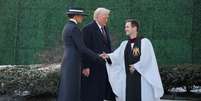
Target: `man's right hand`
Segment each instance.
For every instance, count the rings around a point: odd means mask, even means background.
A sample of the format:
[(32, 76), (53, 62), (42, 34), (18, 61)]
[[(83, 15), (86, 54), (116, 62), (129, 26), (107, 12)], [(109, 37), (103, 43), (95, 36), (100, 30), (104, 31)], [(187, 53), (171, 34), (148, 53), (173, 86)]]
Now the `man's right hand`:
[(90, 68), (86, 68), (82, 70), (82, 74), (87, 77), (89, 77), (90, 73)]
[(99, 55), (102, 59), (106, 60), (106, 59), (110, 57), (104, 52), (103, 53)]

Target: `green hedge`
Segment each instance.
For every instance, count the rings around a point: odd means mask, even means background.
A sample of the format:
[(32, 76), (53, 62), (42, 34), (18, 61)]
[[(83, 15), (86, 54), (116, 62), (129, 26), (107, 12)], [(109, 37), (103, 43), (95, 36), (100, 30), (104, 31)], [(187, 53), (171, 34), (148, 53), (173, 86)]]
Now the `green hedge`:
[(73, 4), (78, 5), (86, 9), (86, 11), (89, 15), (85, 20), (81, 27), (86, 24), (91, 20), (92, 20), (93, 12), (97, 7), (105, 7), (111, 9), (111, 14), (109, 20), (109, 25), (110, 31), (112, 35), (112, 42), (115, 49), (118, 46), (120, 42), (126, 38), (124, 34), (124, 23), (125, 19), (131, 17), (139, 20), (141, 27), (140, 33), (145, 35), (147, 37), (152, 41), (156, 51), (156, 54), (160, 64), (172, 64), (195, 63), (201, 63), (201, 55), (199, 55), (201, 48), (200, 44), (201, 31), (200, 27), (201, 17), (200, 10), (201, 12), (201, 0), (109, 0), (105, 1), (101, 0), (0, 0), (0, 16), (0, 26), (0, 64), (29, 64), (42, 63), (36, 55), (41, 53), (41, 51), (46, 50), (53, 49), (59, 45), (62, 46), (62, 42), (61, 35), (62, 29), (67, 19), (64, 14), (66, 8)]
[[(0, 85), (1, 83), (0, 92), (1, 94), (5, 94), (12, 95), (20, 92), (19, 96), (24, 91), (30, 91), (31, 95), (33, 96), (47, 94), (55, 95), (58, 87), (60, 65), (54, 64), (52, 65), (41, 65), (25, 66), (3, 67), (5, 68), (0, 67)], [(183, 87), (187, 90), (188, 94), (190, 90), (193, 89), (193, 86), (201, 86), (201, 65), (183, 64), (179, 65), (161, 65), (160, 68), (160, 72), (162, 79), (163, 85), (166, 93), (168, 93), (172, 88), (177, 87)]]
[[(4, 93), (12, 95), (18, 93), (17, 95), (21, 95), (23, 92), (24, 91), (30, 91), (31, 95), (35, 95), (46, 94), (46, 93), (54, 95), (56, 91), (57, 87), (57, 84), (59, 79), (59, 75), (58, 71), (59, 71), (58, 65), (52, 65), (48, 66), (42, 65), (36, 65), (32, 66), (16, 66), (12, 67), (0, 68), (0, 84), (1, 82), (0, 92), (6, 94)], [(42, 67), (44, 68), (41, 68)], [(55, 68), (56, 67), (58, 68)]]
[(190, 90), (192, 90), (194, 86), (201, 86), (201, 65), (184, 64), (180, 65), (161, 65), (160, 72), (162, 79), (165, 91), (165, 92), (169, 92), (172, 88), (181, 87), (182, 87), (188, 92), (186, 93), (190, 93)]

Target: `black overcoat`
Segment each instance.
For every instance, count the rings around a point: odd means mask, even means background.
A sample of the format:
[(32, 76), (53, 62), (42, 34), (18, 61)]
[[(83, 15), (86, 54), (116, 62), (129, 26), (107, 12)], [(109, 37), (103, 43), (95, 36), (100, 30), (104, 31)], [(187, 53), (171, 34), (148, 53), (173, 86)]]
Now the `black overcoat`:
[[(81, 94), (82, 101), (103, 101), (103, 99), (109, 99), (113, 98), (113, 95), (111, 87), (108, 81), (106, 66), (104, 62), (100, 63), (94, 62), (89, 59), (84, 58), (83, 63), (83, 68), (90, 68), (90, 76), (88, 77), (82, 76), (82, 83), (81, 81), (82, 89), (82, 96)], [(111, 46), (111, 42), (109, 33), (107, 27), (104, 27), (104, 30), (105, 28), (107, 38), (105, 39), (100, 29), (95, 21), (93, 21), (87, 25), (83, 28), (83, 31), (84, 41), (87, 47), (96, 53), (100, 54), (103, 52), (109, 53), (112, 52)]]
[(81, 71), (81, 59), (82, 54), (88, 58), (89, 58), (96, 61), (100, 59), (99, 56), (87, 48), (86, 47), (83, 40), (82, 33), (75, 23), (72, 21), (68, 21), (64, 27), (63, 31), (64, 49), (63, 60), (61, 66), (61, 73), (59, 85), (57, 101), (80, 101), (80, 85), (81, 75), (80, 77)]

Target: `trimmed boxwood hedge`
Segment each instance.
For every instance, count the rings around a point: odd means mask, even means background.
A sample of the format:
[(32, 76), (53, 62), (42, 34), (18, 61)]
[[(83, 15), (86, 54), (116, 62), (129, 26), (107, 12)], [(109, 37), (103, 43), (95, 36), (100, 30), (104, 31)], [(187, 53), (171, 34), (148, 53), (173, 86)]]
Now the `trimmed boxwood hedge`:
[[(59, 78), (59, 74), (60, 66), (59, 64), (52, 64), (50, 65), (34, 65), (8, 66), (0, 67), (0, 91), (1, 95), (5, 94), (10, 95), (18, 95), (23, 96), (24, 92), (28, 91), (32, 97), (33, 96), (44, 94), (48, 94), (55, 95), (57, 90)], [(187, 91), (188, 92), (193, 89), (193, 86), (200, 86), (201, 88), (201, 65), (185, 64), (182, 64), (178, 65), (160, 65), (159, 67), (162, 80), (165, 91), (165, 93), (168, 93), (172, 88), (179, 87), (184, 87)]]
[(36, 65), (32, 66), (31, 65), (27, 66), (16, 66), (12, 67), (0, 68), (0, 84), (1, 82), (0, 92), (3, 94), (15, 95), (19, 95), (23, 96), (23, 93), (27, 91), (29, 91), (31, 95), (36, 96), (34, 95), (46, 94), (44, 93), (52, 94), (54, 95), (56, 91), (59, 78), (59, 70), (58, 66), (60, 65)]
[(161, 65), (160, 72), (162, 79), (162, 80), (166, 94), (168, 92), (173, 88), (179, 87), (183, 87), (187, 92), (188, 93), (190, 93), (190, 90), (194, 89), (194, 86), (198, 86), (198, 87), (200, 86), (201, 88), (201, 65), (189, 64), (181, 64), (177, 65)]

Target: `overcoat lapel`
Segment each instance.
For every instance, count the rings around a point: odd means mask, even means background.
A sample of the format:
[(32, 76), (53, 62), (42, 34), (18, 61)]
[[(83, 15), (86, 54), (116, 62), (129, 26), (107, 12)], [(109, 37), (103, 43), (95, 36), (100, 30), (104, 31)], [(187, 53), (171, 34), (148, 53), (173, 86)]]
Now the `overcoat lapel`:
[(110, 43), (108, 41), (109, 35), (108, 34), (108, 30), (105, 29), (107, 28), (104, 28), (106, 32), (107, 39), (106, 41), (103, 35), (96, 22), (94, 20), (94, 22), (96, 26), (95, 27), (99, 37), (99, 38), (106, 44)]

